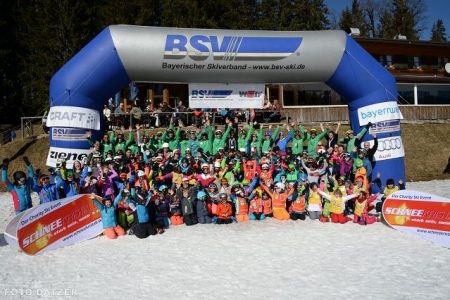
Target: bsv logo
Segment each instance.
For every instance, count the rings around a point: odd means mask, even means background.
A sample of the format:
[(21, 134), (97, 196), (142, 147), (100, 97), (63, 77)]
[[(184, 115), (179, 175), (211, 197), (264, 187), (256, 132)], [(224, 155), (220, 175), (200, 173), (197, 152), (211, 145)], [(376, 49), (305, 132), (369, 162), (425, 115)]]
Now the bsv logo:
[(225, 98), (231, 95), (232, 94), (232, 90), (192, 90), (191, 94), (191, 98), (194, 99), (218, 99)]
[(72, 141), (78, 140), (80, 141), (85, 140), (87, 139), (86, 130), (82, 129), (72, 128), (52, 128), (52, 138), (53, 140)]
[(215, 60), (223, 60), (232, 61), (236, 60), (245, 61), (259, 61), (257, 60), (272, 61), (279, 60), (289, 56), (299, 48), (302, 41), (302, 37), (257, 37), (235, 36), (225, 36), (221, 38), (217, 36), (213, 35), (208, 36), (204, 35), (194, 35), (190, 37), (183, 35), (176, 34), (172, 35), (171, 34), (166, 36), (166, 42), (164, 52), (164, 58), (169, 59), (181, 59), (187, 56), (196, 61), (201, 61), (211, 57)]

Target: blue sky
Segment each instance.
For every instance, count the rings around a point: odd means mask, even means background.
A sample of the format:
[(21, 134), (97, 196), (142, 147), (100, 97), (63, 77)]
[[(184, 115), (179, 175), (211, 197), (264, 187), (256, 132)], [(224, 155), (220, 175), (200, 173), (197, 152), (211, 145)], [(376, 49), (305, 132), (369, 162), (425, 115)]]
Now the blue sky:
[[(427, 27), (421, 36), (421, 39), (428, 40), (431, 35), (431, 29), (434, 22), (439, 18), (443, 20), (446, 28), (447, 38), (450, 34), (450, 0), (423, 0), (427, 6), (427, 10), (426, 14), (427, 18), (424, 23)], [(328, 7), (336, 16), (338, 21), (340, 16), (341, 12), (346, 6), (351, 7), (352, 0), (325, 0)]]

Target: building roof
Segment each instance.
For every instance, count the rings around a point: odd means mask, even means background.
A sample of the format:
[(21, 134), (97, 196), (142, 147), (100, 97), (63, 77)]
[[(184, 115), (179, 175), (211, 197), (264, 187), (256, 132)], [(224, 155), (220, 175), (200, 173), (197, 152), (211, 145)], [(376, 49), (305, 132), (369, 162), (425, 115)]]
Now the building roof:
[(356, 37), (355, 40), (370, 53), (374, 55), (396, 55), (415, 56), (420, 57), (424, 56), (439, 57), (445, 57), (450, 58), (450, 42), (444, 43), (440, 43), (428, 41), (395, 40), (393, 39), (377, 39)]

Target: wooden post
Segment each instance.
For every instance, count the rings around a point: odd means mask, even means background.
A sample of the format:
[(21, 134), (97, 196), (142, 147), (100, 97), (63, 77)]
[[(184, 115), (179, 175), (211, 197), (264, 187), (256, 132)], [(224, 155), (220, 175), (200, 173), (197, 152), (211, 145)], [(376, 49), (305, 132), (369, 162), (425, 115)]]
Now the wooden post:
[(153, 112), (154, 108), (154, 90), (152, 89), (148, 89), (147, 92), (147, 96), (150, 102), (150, 107)]
[(128, 111), (127, 103), (127, 99), (125, 98), (123, 99), (124, 107), (124, 112), (127, 113)]
[(166, 104), (170, 104), (169, 101), (169, 90), (166, 88), (164, 88), (163, 91), (163, 102), (168, 103)]
[(280, 108), (283, 108), (284, 106), (283, 86), (284, 85), (280, 84), (278, 86), (278, 101), (280, 105)]

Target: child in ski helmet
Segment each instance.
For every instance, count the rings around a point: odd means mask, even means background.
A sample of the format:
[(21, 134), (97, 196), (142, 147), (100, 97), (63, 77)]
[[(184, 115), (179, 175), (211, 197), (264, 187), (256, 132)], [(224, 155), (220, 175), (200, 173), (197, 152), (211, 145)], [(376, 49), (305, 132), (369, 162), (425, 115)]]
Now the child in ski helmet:
[(115, 239), (119, 236), (125, 235), (125, 231), (118, 223), (116, 217), (116, 208), (118, 203), (122, 196), (120, 192), (119, 195), (115, 198), (114, 202), (109, 198), (103, 198), (95, 194), (91, 194), (91, 199), (98, 208), (100, 212), (103, 224), (103, 229), (104, 229), (103, 233), (110, 239)]
[(8, 178), (8, 168), (9, 160), (4, 158), (2, 165), (2, 172), (1, 181), (5, 186), (7, 190), (11, 193), (13, 199), (15, 212), (18, 214), (32, 207), (31, 192), (34, 182), (33, 184), (34, 171), (27, 157), (24, 157), (23, 159), (28, 169), (29, 177), (22, 171), (16, 171), (13, 175), (14, 181), (15, 182), (11, 183)]
[(217, 208), (217, 215), (218, 219), (217, 220), (217, 224), (229, 224), (232, 222), (231, 218), (233, 211), (231, 204), (228, 201), (228, 195), (225, 193), (221, 193), (219, 197), (220, 201)]

